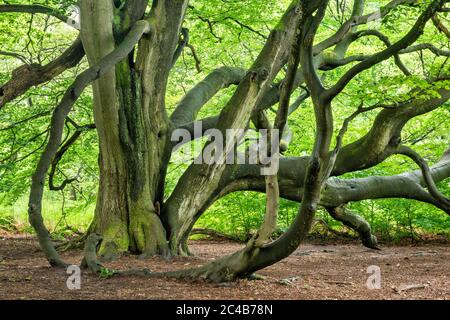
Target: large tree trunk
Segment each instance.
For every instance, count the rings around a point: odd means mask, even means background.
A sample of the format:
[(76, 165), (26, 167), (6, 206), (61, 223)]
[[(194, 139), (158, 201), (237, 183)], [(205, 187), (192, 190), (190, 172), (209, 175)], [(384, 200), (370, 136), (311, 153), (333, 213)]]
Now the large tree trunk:
[[(89, 231), (101, 234), (103, 239), (99, 252), (102, 258), (108, 260), (125, 251), (130, 251), (147, 255), (160, 254), (167, 255), (169, 252), (164, 228), (159, 217), (159, 209), (162, 201), (168, 150), (168, 136), (170, 124), (165, 110), (164, 99), (168, 76), (176, 46), (186, 5), (183, 1), (154, 3), (149, 19), (152, 28), (149, 36), (142, 39), (139, 43), (136, 62), (133, 53), (126, 59), (122, 61), (111, 71), (93, 84), (94, 106), (94, 114), (98, 132), (100, 153), (99, 157), (100, 179), (97, 203), (94, 220)], [(94, 63), (113, 50), (116, 44), (121, 42), (123, 36), (135, 20), (143, 16), (147, 1), (128, 1), (127, 6), (114, 16), (113, 2), (106, 0), (80, 0), (81, 14), (82, 40), (90, 64)]]

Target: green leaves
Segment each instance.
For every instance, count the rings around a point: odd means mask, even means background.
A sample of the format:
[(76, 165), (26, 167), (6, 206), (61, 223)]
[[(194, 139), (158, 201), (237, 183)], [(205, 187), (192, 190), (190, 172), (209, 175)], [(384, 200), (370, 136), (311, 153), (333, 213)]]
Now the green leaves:
[(103, 267), (100, 270), (99, 277), (103, 279), (108, 279), (112, 277), (115, 273), (116, 272), (112, 269), (107, 268)]

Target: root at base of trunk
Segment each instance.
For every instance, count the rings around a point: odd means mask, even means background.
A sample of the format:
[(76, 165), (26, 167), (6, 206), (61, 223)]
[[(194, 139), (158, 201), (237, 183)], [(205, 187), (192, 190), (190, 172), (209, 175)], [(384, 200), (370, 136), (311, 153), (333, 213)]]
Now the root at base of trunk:
[(95, 233), (100, 235), (102, 239), (98, 249), (99, 260), (104, 262), (117, 260), (124, 253), (129, 252), (139, 254), (141, 258), (145, 258), (156, 255), (161, 255), (167, 257), (171, 255), (166, 238), (165, 231), (158, 216), (154, 213), (149, 211), (145, 211), (135, 212), (130, 216), (130, 223), (117, 219), (104, 223), (102, 228), (94, 226), (90, 228), (90, 234)]
[(141, 211), (133, 214), (130, 218), (129, 232), (130, 236), (130, 250), (133, 252), (140, 253), (142, 258), (147, 258), (156, 255), (161, 255), (168, 258), (171, 255), (166, 238), (165, 230), (158, 216), (152, 212), (145, 212)]

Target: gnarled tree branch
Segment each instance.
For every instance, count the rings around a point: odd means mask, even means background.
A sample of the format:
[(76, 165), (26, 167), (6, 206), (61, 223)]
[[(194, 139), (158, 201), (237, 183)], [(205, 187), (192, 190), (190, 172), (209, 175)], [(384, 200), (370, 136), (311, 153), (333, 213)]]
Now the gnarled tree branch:
[(0, 87), (0, 109), (5, 106), (5, 104), (21, 95), (33, 86), (42, 84), (51, 80), (66, 70), (74, 67), (79, 64), (84, 55), (84, 50), (80, 38), (77, 38), (75, 42), (55, 60), (44, 66), (37, 64), (28, 65), (28, 64), (22, 66), (13, 71), (12, 78)]

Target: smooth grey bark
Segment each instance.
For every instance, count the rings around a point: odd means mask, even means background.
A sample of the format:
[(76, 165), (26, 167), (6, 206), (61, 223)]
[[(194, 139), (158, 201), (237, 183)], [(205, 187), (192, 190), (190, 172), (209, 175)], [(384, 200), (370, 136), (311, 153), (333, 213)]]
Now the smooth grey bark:
[(369, 223), (361, 217), (344, 206), (343, 205), (338, 207), (328, 207), (326, 208), (330, 215), (335, 219), (342, 222), (345, 225), (356, 231), (361, 239), (364, 246), (373, 249), (378, 249), (377, 237), (372, 234), (371, 227)]
[(183, 98), (179, 103), (170, 118), (173, 123), (176, 127), (189, 123), (195, 120), (200, 109), (220, 90), (233, 84), (238, 85), (244, 77), (246, 72), (245, 70), (239, 68), (227, 67), (221, 67), (210, 73), (207, 77), (192, 88)]
[(416, 152), (410, 148), (405, 146), (400, 146), (397, 153), (404, 155), (412, 159), (420, 168), (423, 178), (423, 180), (430, 194), (439, 205), (446, 213), (450, 214), (450, 199), (448, 198), (439, 191), (436, 185), (434, 180), (433, 175), (429, 167), (427, 162)]

